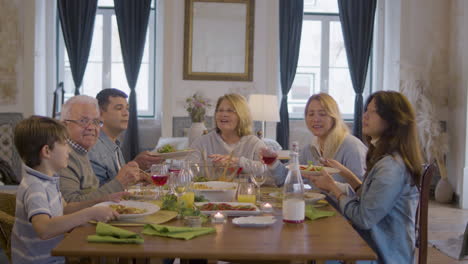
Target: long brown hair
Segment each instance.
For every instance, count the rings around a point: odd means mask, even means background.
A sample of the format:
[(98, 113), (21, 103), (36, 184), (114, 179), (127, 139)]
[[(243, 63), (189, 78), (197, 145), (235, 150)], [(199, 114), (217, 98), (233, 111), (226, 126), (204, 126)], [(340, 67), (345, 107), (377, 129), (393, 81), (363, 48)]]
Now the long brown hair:
[(318, 93), (320, 94), (315, 94), (310, 97), (306, 104), (304, 115), (304, 119), (307, 124), (307, 113), (310, 103), (314, 100), (318, 101), (321, 105), (327, 114), (331, 117), (333, 121), (333, 125), (328, 133), (326, 137), (325, 142), (323, 142), (324, 148), (322, 153), (324, 158), (333, 158), (347, 135), (349, 134), (349, 129), (342, 119), (340, 111), (338, 105), (333, 97), (325, 93)]
[[(387, 129), (381, 135), (376, 145), (369, 144), (369, 149), (366, 158), (367, 172), (369, 172), (378, 161), (387, 155), (392, 155), (398, 153), (401, 157), (407, 169), (412, 176), (413, 184), (418, 185), (422, 174), (422, 165), (423, 161), (420, 148), (414, 110), (407, 98), (401, 93), (393, 91), (378, 91), (369, 96), (365, 105), (365, 111), (370, 103), (373, 99), (376, 106), (377, 113), (388, 125)], [(366, 136), (367, 141), (370, 142), (370, 137)]]

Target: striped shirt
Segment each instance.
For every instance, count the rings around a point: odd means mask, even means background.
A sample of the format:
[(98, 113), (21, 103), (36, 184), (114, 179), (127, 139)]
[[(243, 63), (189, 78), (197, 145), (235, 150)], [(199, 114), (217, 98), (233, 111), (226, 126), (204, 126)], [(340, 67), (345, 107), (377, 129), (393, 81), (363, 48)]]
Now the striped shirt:
[(63, 239), (63, 234), (47, 240), (43, 240), (39, 238), (34, 229), (31, 222), (32, 217), (39, 214), (45, 214), (51, 217), (59, 216), (63, 216), (63, 206), (59, 189), (59, 179), (58, 175), (51, 177), (41, 173), (26, 166), (26, 169), (17, 192), (16, 201), (16, 205), (15, 222), (13, 227), (11, 240), (12, 246), (12, 263), (16, 264), (29, 263), (41, 264), (50, 263), (65, 263), (64, 257), (52, 257), (50, 254), (52, 249)]

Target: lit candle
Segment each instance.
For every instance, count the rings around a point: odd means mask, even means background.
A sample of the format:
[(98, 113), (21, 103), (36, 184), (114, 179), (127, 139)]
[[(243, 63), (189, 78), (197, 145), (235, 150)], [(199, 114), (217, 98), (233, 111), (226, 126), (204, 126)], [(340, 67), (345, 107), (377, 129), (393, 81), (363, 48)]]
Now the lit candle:
[(262, 209), (264, 213), (265, 212), (268, 213), (273, 211), (272, 205), (269, 203), (265, 203), (262, 205)]
[(225, 223), (226, 221), (226, 217), (223, 213), (219, 212), (218, 212), (213, 215), (212, 216), (211, 221), (212, 219), (212, 223)]

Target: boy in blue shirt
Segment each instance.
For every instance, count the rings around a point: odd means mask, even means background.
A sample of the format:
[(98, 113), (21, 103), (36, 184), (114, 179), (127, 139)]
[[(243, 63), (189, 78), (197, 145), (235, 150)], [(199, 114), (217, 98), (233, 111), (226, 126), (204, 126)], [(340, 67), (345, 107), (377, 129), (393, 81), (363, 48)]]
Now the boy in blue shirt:
[(13, 264), (26, 263), (64, 263), (65, 259), (61, 257), (51, 257), (51, 251), (63, 238), (63, 234), (76, 227), (92, 220), (105, 222), (117, 218), (119, 214), (108, 207), (89, 207), (97, 203), (108, 200), (119, 200), (123, 193), (116, 193), (94, 201), (76, 202), (67, 204), (62, 198), (59, 188), (59, 177), (55, 172), (67, 166), (70, 149), (66, 141), (67, 136), (67, 129), (59, 122), (48, 117), (32, 116), (20, 122), (15, 129), (15, 145), (25, 165), (25, 171), (16, 196), (16, 206), (15, 221), (12, 233), (12, 260)]

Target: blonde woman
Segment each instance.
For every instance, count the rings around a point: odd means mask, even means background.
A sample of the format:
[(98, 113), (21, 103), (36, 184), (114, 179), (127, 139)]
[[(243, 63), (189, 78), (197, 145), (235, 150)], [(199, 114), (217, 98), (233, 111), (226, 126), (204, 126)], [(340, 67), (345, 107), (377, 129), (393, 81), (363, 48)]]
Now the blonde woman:
[[(310, 161), (317, 165), (318, 164), (330, 165), (335, 160), (344, 165), (361, 179), (365, 172), (365, 156), (368, 148), (358, 139), (350, 134), (349, 130), (342, 118), (336, 101), (329, 95), (325, 93), (320, 93), (311, 96), (308, 101), (305, 108), (305, 123), (313, 135), (311, 143), (301, 148), (299, 155), (299, 163), (306, 164)], [(278, 161), (276, 161), (268, 166), (275, 179), (277, 185), (282, 185), (287, 174), (287, 169)], [(332, 175), (338, 182), (345, 182), (344, 178), (338, 174)]]
[(243, 168), (243, 170), (249, 170), (251, 162), (260, 162), (259, 150), (266, 147), (264, 142), (252, 134), (252, 119), (249, 107), (246, 99), (241, 95), (232, 93), (222, 96), (218, 99), (215, 110), (215, 118), (216, 129), (208, 134), (204, 135), (197, 139), (192, 143), (191, 148), (198, 150), (188, 158), (196, 162), (201, 160), (201, 153), (205, 152), (208, 157), (215, 163), (222, 163), (227, 162), (231, 153), (232, 155), (230, 162)]

